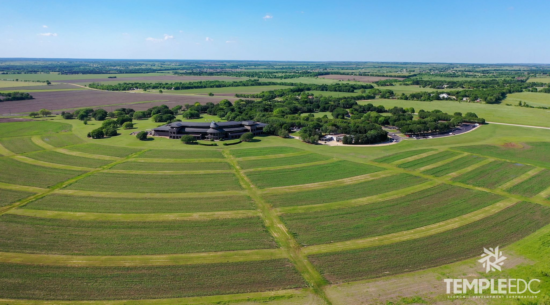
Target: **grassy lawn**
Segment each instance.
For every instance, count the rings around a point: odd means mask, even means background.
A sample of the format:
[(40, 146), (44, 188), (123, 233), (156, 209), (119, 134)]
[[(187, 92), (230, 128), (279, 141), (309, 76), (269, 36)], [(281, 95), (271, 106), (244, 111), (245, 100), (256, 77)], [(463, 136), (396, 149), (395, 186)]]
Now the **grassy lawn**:
[(139, 156), (141, 158), (155, 158), (178, 159), (183, 159), (206, 158), (224, 158), (221, 152), (217, 150), (195, 150), (191, 151), (173, 150), (160, 150), (151, 150), (147, 151)]
[(103, 155), (117, 157), (126, 157), (126, 156), (139, 151), (139, 149), (112, 146), (86, 143), (87, 144), (80, 144), (68, 147), (67, 149), (75, 151), (87, 153), (92, 154)]
[(530, 77), (528, 81), (526, 82), (535, 82), (550, 83), (550, 77)]
[(399, 165), (399, 167), (411, 170), (415, 170), (434, 163), (440, 162), (458, 155), (460, 153), (449, 151), (444, 151), (425, 157), (408, 162)]
[(111, 222), (47, 219), (7, 214), (0, 217), (0, 228), (3, 233), (0, 237), (0, 251), (11, 252), (77, 255), (138, 255), (169, 254), (241, 250), (273, 248), (277, 246), (265, 229), (262, 222), (259, 218), (251, 218), (193, 221), (126, 222)]
[(17, 201), (30, 196), (34, 194), (32, 193), (18, 191), (1, 189), (0, 192), (1, 196), (0, 197), (0, 207), (6, 206)]
[[(0, 88), (20, 87), (23, 87), (20, 89), (24, 90), (24, 87), (35, 86), (42, 86), (46, 87), (47, 86), (45, 83), (37, 82), (30, 82), (10, 81), (4, 81), (0, 80)], [(4, 75), (0, 75), (0, 78), (5, 78)]]
[(229, 163), (223, 162), (207, 162), (185, 163), (180, 163), (140, 162), (126, 162), (115, 165), (112, 169), (119, 170), (128, 170), (151, 171), (186, 171), (209, 170), (231, 170)]
[(62, 123), (58, 122), (38, 121), (25, 121), (23, 122), (18, 122), (4, 123), (0, 124), (0, 134), (2, 138), (13, 137), (27, 136), (38, 135), (43, 135), (62, 132), (71, 131), (72, 128), (70, 124)]
[(548, 157), (550, 154), (550, 142), (529, 142), (525, 143), (506, 143), (500, 146), (494, 145), (476, 145), (460, 147), (456, 147), (456, 149), (461, 151), (478, 154), (490, 157), (505, 159), (516, 162), (523, 162), (538, 166), (550, 168), (550, 160)]
[(217, 264), (151, 267), (71, 267), (35, 266), (12, 264), (0, 264), (0, 294), (5, 298), (16, 299), (20, 298), (46, 300), (118, 300), (172, 298), (242, 293), (270, 290), (276, 290), (305, 287), (304, 281), (290, 262), (283, 259), (275, 260)]
[(266, 199), (272, 204), (277, 207), (293, 206), (297, 206), (328, 203), (367, 197), (392, 191), (426, 182), (425, 179), (407, 174), (398, 174), (396, 175), (377, 179), (363, 182), (318, 190), (278, 194), (266, 195)]
[(346, 161), (338, 161), (332, 163), (316, 165), (304, 167), (267, 171), (251, 172), (246, 174), (254, 184), (260, 188), (277, 187), (313, 183), (334, 180), (373, 173), (382, 169), (374, 166)]
[(480, 162), (486, 159), (485, 158), (473, 155), (467, 155), (449, 163), (428, 170), (423, 172), (423, 173), (439, 177), (452, 173)]
[(43, 148), (37, 145), (32, 141), (30, 137), (15, 137), (9, 138), (0, 139), (0, 144), (2, 145), (7, 149), (14, 153), (19, 154), (36, 151), (43, 150)]
[(181, 175), (155, 175), (118, 174), (110, 173), (99, 173), (80, 180), (75, 183), (68, 186), (68, 189), (107, 192), (122, 192), (145, 193), (175, 193), (198, 192), (225, 191), (240, 190), (242, 189), (237, 179), (234, 174), (203, 174)]
[(502, 197), (492, 194), (446, 185), (441, 185), (426, 190), (395, 199), (379, 202), (357, 207), (327, 211), (283, 215), (283, 219), (300, 243), (304, 245), (322, 244), (383, 235), (412, 229), (440, 222), (466, 214), (490, 205), (502, 199)]
[(533, 169), (533, 167), (517, 163), (512, 163), (501, 161), (494, 161), (469, 172), (468, 172), (453, 179), (455, 181), (482, 187), (491, 188), (495, 188)]
[(81, 157), (77, 156), (69, 155), (53, 151), (41, 151), (28, 154), (27, 157), (38, 160), (51, 163), (63, 164), (67, 165), (85, 167), (95, 168), (103, 166), (112, 162), (113, 161), (97, 159)]
[(239, 164), (242, 169), (248, 169), (261, 168), (291, 165), (314, 162), (321, 161), (330, 159), (329, 157), (317, 154), (307, 154), (303, 155), (277, 158), (241, 161), (240, 160)]
[[(281, 86), (274, 85), (270, 86), (246, 86), (234, 87), (212, 88), (189, 89), (187, 90), (163, 90), (163, 93), (168, 94), (173, 94), (196, 95), (205, 95), (209, 93), (213, 93), (215, 97), (218, 94), (231, 94), (232, 97), (235, 93), (250, 94), (254, 94), (266, 91), (281, 89), (291, 88), (291, 86)], [(150, 90), (145, 93), (159, 93), (158, 90)]]
[(530, 197), (534, 196), (546, 189), (550, 187), (550, 170), (543, 170), (543, 171), (528, 179), (518, 184), (507, 190), (508, 192), (521, 195), (523, 196)]
[(548, 107), (550, 106), (550, 94), (546, 93), (525, 92), (516, 93), (508, 94), (506, 99), (503, 101), (504, 105), (508, 103), (514, 105), (518, 105), (519, 100), (520, 101), (526, 102), (530, 105), (535, 107), (539, 106)]
[(458, 228), (431, 236), (388, 245), (364, 249), (310, 256), (311, 261), (330, 282), (335, 283), (381, 277), (396, 274), (429, 268), (479, 256), (483, 247), (498, 245), (502, 248), (533, 233), (550, 222), (550, 208), (535, 204), (522, 202), (486, 218)]
[[(328, 118), (332, 119), (333, 117), (331, 112), (315, 112), (313, 114), (315, 118), (321, 118), (325, 115), (327, 115)], [(305, 116), (309, 115), (309, 113), (302, 113), (301, 116)]]
[(56, 134), (43, 136), (42, 139), (45, 142), (55, 147), (62, 147), (70, 145), (80, 144), (85, 142), (84, 140), (75, 135), (71, 133), (67, 134)]
[(161, 199), (155, 198), (148, 198), (146, 194), (141, 198), (116, 198), (94, 197), (71, 196), (52, 194), (24, 206), (23, 208), (42, 210), (74, 212), (107, 213), (127, 213), (138, 214), (143, 213), (147, 214), (152, 213), (184, 213), (207, 212), (256, 209), (253, 203), (249, 196), (239, 195), (219, 197), (197, 198), (165, 198)]
[(231, 151), (231, 154), (237, 158), (252, 157), (263, 156), (283, 154), (295, 153), (303, 150), (291, 147), (279, 146), (277, 147), (269, 147), (253, 149), (236, 149)]
[(372, 160), (376, 162), (386, 163), (390, 163), (403, 159), (407, 158), (424, 153), (431, 151), (433, 151), (433, 149), (420, 149), (416, 150), (413, 150), (401, 152), (400, 152)]
[(43, 167), (20, 162), (6, 158), (0, 158), (0, 181), (5, 183), (41, 187), (50, 187), (60, 182), (67, 180), (83, 173), (79, 171), (67, 170)]

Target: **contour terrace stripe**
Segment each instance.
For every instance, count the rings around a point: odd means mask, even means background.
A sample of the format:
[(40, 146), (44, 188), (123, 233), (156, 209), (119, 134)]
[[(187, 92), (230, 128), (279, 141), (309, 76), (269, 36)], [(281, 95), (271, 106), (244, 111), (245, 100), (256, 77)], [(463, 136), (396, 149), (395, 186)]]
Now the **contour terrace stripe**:
[(506, 190), (534, 176), (544, 170), (544, 168), (535, 168), (523, 174), (518, 177), (503, 184), (498, 187), (498, 189)]
[(336, 162), (341, 160), (335, 159), (330, 159), (326, 160), (306, 163), (305, 163), (290, 165), (281, 166), (267, 167), (258, 168), (243, 170), (242, 171), (246, 173), (247, 172), (261, 171), (278, 170), (282, 169), (295, 168), (311, 166)]
[(440, 150), (433, 150), (435, 151), (431, 151), (416, 155), (406, 158), (395, 161), (389, 164), (395, 165), (398, 165), (402, 164), (419, 159), (441, 152)]
[(269, 155), (257, 156), (247, 157), (235, 158), (235, 160), (240, 161), (256, 160), (267, 159), (271, 159), (278, 158), (295, 156), (311, 154), (311, 152), (307, 151), (301, 151), (299, 152), (283, 154), (277, 154)]
[(11, 158), (18, 160), (18, 161), (30, 164), (39, 166), (52, 168), (63, 169), (81, 171), (90, 171), (94, 170), (93, 168), (81, 167), (62, 164), (52, 163), (38, 160), (26, 157), (27, 156), (16, 155), (18, 156), (14, 156)]
[(242, 195), (246, 194), (246, 191), (228, 191), (210, 192), (188, 193), (144, 193), (122, 192), (102, 192), (90, 191), (74, 190), (60, 189), (53, 192), (54, 193), (75, 196), (102, 197), (109, 198), (107, 197), (128, 198), (145, 198), (143, 197), (152, 198), (186, 198), (190, 197), (199, 198), (203, 198), (225, 196), (238, 195)]

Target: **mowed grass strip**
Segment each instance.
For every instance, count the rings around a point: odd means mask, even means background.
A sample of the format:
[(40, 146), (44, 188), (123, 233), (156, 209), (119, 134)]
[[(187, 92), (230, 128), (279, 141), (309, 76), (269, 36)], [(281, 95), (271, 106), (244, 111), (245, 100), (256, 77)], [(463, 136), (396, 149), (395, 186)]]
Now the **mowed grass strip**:
[(511, 193), (516, 194), (527, 197), (532, 197), (549, 188), (550, 186), (550, 170), (544, 170), (536, 175), (520, 183), (515, 185), (506, 191)]
[(413, 150), (402, 152), (401, 152), (387, 156), (375, 159), (372, 161), (383, 163), (390, 163), (403, 159), (407, 158), (424, 153), (429, 152), (434, 150), (432, 149), (420, 149), (418, 150)]
[(304, 245), (322, 244), (383, 235), (404, 231), (440, 222), (466, 214), (490, 205), (502, 199), (502, 197), (489, 193), (481, 192), (448, 185), (440, 185), (435, 187), (395, 199), (373, 203), (361, 206), (336, 210), (282, 215), (283, 220), (299, 242)]
[(94, 159), (70, 155), (65, 154), (54, 151), (41, 151), (28, 154), (25, 156), (37, 160), (52, 163), (68, 165), (73, 166), (93, 168), (97, 168), (108, 164), (113, 162), (109, 160)]
[(0, 218), (0, 252), (6, 252), (71, 255), (140, 255), (173, 254), (276, 248), (276, 244), (263, 225), (261, 219), (256, 217), (233, 219), (224, 219), (193, 221), (121, 222), (113, 221), (96, 221), (42, 218), (29, 217), (10, 214), (4, 214)]
[[(88, 197), (72, 196), (52, 194), (30, 203), (22, 207), (35, 210), (42, 210), (72, 212), (107, 213), (124, 213), (137, 214), (141, 213), (145, 214), (154, 213), (183, 213), (206, 212), (244, 210), (256, 209), (250, 197), (243, 195), (203, 198), (147, 198), (147, 194), (139, 198), (120, 198)], [(5, 192), (0, 189), (0, 193)]]
[(126, 162), (115, 165), (112, 169), (115, 170), (125, 170), (148, 171), (189, 171), (212, 170), (231, 170), (229, 163), (223, 162), (198, 162), (194, 163), (190, 162), (188, 163), (162, 163), (140, 162)]
[(216, 150), (163, 150), (157, 149), (155, 150), (150, 150), (140, 155), (140, 158), (150, 158), (173, 159), (187, 159), (202, 158), (200, 159), (209, 158), (224, 158), (220, 151)]
[(75, 183), (68, 186), (66, 189), (105, 192), (123, 192), (146, 193), (173, 193), (223, 191), (243, 190), (237, 178), (233, 173), (207, 174), (197, 174), (187, 175), (183, 174), (149, 175), (106, 173), (98, 173), (80, 180)]
[(300, 192), (277, 194), (268, 194), (263, 197), (275, 207), (301, 206), (306, 205), (320, 204), (348, 200), (372, 196), (416, 185), (425, 182), (425, 179), (407, 174), (397, 174), (397, 175), (346, 185), (321, 189)]
[(239, 161), (239, 166), (245, 170), (250, 169), (265, 168), (283, 166), (289, 165), (304, 164), (328, 160), (331, 158), (326, 156), (312, 153), (311, 154), (307, 154), (288, 157), (275, 158), (269, 159), (263, 159), (243, 161)]
[(239, 158), (253, 157), (273, 155), (288, 154), (292, 153), (303, 152), (303, 150), (296, 148), (292, 147), (280, 146), (275, 147), (254, 148), (248, 149), (237, 149), (231, 150), (231, 153), (234, 157)]
[(12, 184), (41, 187), (46, 188), (84, 173), (83, 171), (77, 171), (43, 167), (16, 161), (9, 158), (0, 158), (0, 182)]
[(43, 150), (43, 148), (35, 144), (31, 139), (31, 137), (14, 137), (10, 138), (0, 139), (0, 144), (10, 151), (16, 154), (19, 154)]
[(24, 122), (14, 122), (4, 123), (0, 124), (0, 134), (3, 137), (19, 137), (24, 136), (43, 135), (62, 132), (66, 132), (71, 131), (72, 125), (64, 123), (43, 121), (26, 121)]
[(426, 166), (457, 156), (460, 153), (449, 151), (443, 151), (438, 153), (422, 158), (401, 164), (398, 165), (398, 167), (406, 169), (413, 170), (419, 169)]
[(467, 155), (451, 162), (425, 171), (422, 173), (432, 175), (437, 177), (441, 177), (467, 167), (475, 164), (485, 160), (485, 158), (473, 155)]
[(548, 157), (550, 154), (550, 142), (529, 142), (527, 143), (507, 143), (502, 146), (490, 145), (478, 145), (458, 147), (452, 148), (454, 149), (466, 152), (497, 158), (510, 160), (516, 162), (532, 164), (538, 166), (550, 168), (550, 160)]
[(506, 246), (531, 234), (537, 230), (550, 223), (550, 208), (532, 203), (521, 202), (491, 216), (464, 226), (438, 234), (422, 238), (371, 248), (334, 253), (322, 254), (309, 256), (310, 260), (331, 283), (347, 282), (386, 276), (439, 266), (474, 257), (479, 257), (484, 247)]
[(459, 176), (451, 180), (455, 181), (480, 187), (495, 188), (533, 169), (533, 167), (518, 163), (513, 163), (502, 161), (494, 161), (472, 171)]
[(34, 193), (30, 193), (26, 192), (11, 190), (4, 189), (0, 189), (0, 207), (3, 207), (22, 199), (28, 197), (32, 195), (34, 195)]
[(120, 300), (173, 298), (241, 293), (298, 288), (305, 288), (305, 283), (292, 264), (285, 258), (276, 260), (196, 265), (139, 267), (72, 267), (5, 264), (0, 264), (0, 294), (2, 298), (19, 299), (70, 301), (83, 300)]
[(42, 136), (42, 140), (46, 143), (55, 147), (62, 147), (70, 145), (74, 145), (84, 143), (85, 141), (77, 136), (71, 133), (67, 134), (55, 134)]
[(259, 188), (279, 187), (286, 186), (313, 183), (334, 180), (372, 173), (383, 170), (375, 166), (347, 161), (338, 161), (330, 163), (310, 166), (269, 171), (248, 172), (247, 175), (255, 186)]
[(126, 147), (110, 146), (98, 144), (93, 144), (88, 143), (84, 144), (80, 144), (67, 147), (68, 150), (90, 154), (101, 155), (115, 157), (124, 157), (137, 152), (141, 150), (139, 149), (130, 148)]

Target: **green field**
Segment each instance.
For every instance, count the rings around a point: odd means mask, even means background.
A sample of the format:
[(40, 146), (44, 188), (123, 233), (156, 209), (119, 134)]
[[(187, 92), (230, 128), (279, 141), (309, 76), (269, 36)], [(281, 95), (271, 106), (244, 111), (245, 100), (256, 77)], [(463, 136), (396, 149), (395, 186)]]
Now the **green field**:
[(286, 157), (266, 159), (251, 160), (245, 161), (240, 161), (239, 164), (242, 169), (268, 168), (269, 167), (283, 166), (301, 164), (306, 164), (308, 163), (329, 160), (330, 158), (322, 155), (316, 154), (306, 154), (302, 155)]
[(241, 149), (231, 150), (231, 154), (237, 158), (267, 156), (272, 155), (287, 154), (300, 152), (302, 150), (291, 147), (265, 147), (267, 148), (251, 149)]
[(46, 143), (55, 147), (63, 147), (65, 146), (79, 144), (84, 143), (84, 140), (71, 133), (67, 134), (58, 134), (43, 136), (42, 139)]
[(20, 162), (5, 157), (0, 159), (0, 182), (11, 184), (15, 184), (22, 185), (40, 187), (49, 187), (84, 173), (84, 172), (43, 167)]
[(543, 170), (543, 171), (528, 179), (514, 186), (507, 190), (508, 192), (521, 195), (523, 196), (530, 197), (534, 196), (547, 189), (550, 188), (550, 170)]
[(546, 93), (524, 92), (516, 93), (508, 94), (506, 99), (502, 102), (506, 104), (508, 103), (514, 105), (518, 105), (519, 101), (526, 102), (530, 105), (535, 107), (539, 106), (548, 107), (550, 106), (550, 94)]
[(88, 158), (69, 155), (53, 151), (40, 151), (32, 153), (26, 155), (27, 157), (41, 161), (52, 163), (69, 165), (74, 166), (95, 168), (100, 167), (112, 162), (112, 161), (97, 159)]
[(439, 162), (444, 161), (448, 159), (458, 155), (459, 153), (454, 152), (450, 151), (444, 151), (435, 154), (418, 159), (408, 162), (399, 165), (399, 167), (411, 170), (419, 169), (425, 166), (426, 166)]
[(417, 155), (419, 155), (433, 150), (431, 149), (422, 149), (418, 150), (411, 150), (394, 154), (380, 158), (374, 160), (374, 161), (384, 163), (391, 163), (397, 161)]
[(224, 158), (220, 151), (216, 150), (197, 150), (193, 151), (171, 150), (151, 150), (147, 151), (139, 156), (141, 158), (155, 158), (178, 159), (184, 159), (205, 158)]
[(85, 144), (80, 144), (68, 147), (69, 151), (70, 150), (92, 154), (103, 155), (117, 157), (124, 157), (131, 154), (140, 151), (137, 149), (122, 147), (117, 147), (95, 144), (91, 144), (87, 143)]
[(0, 79), (14, 80), (17, 79), (21, 80), (38, 81), (44, 81), (48, 80), (53, 81), (71, 80), (88, 79), (107, 78), (110, 76), (115, 76), (118, 78), (123, 78), (144, 77), (151, 76), (168, 75), (165, 73), (132, 73), (110, 74), (78, 74), (64, 75), (56, 73), (38, 73), (36, 74), (4, 74), (0, 75)]
[[(0, 88), (20, 87), (21, 87), (22, 90), (24, 90), (24, 87), (35, 86), (46, 86), (46, 84), (45, 83), (37, 82), (9, 81), (4, 81), (0, 80)], [(1, 77), (3, 78), (3, 74)]]
[(71, 131), (72, 127), (70, 124), (63, 123), (57, 122), (48, 122), (28, 121), (23, 122), (5, 123), (0, 124), (0, 138), (15, 137), (38, 135), (42, 135), (62, 132)]
[(503, 247), (529, 235), (544, 226), (550, 223), (550, 208), (523, 202), (515, 205), (487, 218), (447, 232), (423, 238), (383, 246), (337, 253), (333, 253), (311, 256), (310, 258), (313, 263), (330, 282), (337, 283), (344, 281), (354, 281), (363, 279), (374, 278), (438, 266), (478, 256), (482, 248), (491, 245), (499, 245)]
[(485, 158), (473, 155), (469, 155), (462, 157), (451, 162), (431, 169), (424, 171), (425, 174), (434, 175), (432, 176), (440, 177), (449, 174), (478, 163), (486, 159)]
[(466, 214), (482, 208), (503, 199), (493, 194), (470, 190), (465, 190), (461, 188), (447, 185), (442, 185), (397, 199), (373, 203), (358, 207), (309, 213), (301, 213), (284, 215), (283, 219), (300, 243), (304, 245), (324, 244), (328, 243), (383, 235), (412, 229), (440, 222)]
[[(289, 86), (278, 86), (275, 85), (271, 86), (246, 86), (234, 87), (212, 88), (191, 89), (183, 90), (163, 90), (163, 94), (172, 94), (195, 95), (206, 95), (212, 92), (216, 96), (221, 93), (220, 97), (229, 97), (233, 96), (238, 93), (245, 94), (256, 94), (264, 91), (268, 91), (281, 89), (292, 88)], [(158, 93), (158, 90), (150, 90), (144, 93)], [(139, 90), (138, 92), (144, 92)]]
[(28, 197), (32, 195), (32, 193), (10, 190), (0, 190), (0, 195), (1, 193), (0, 200), (0, 207), (3, 207), (22, 199)]
[(309, 166), (305, 167), (293, 168), (279, 170), (252, 172), (247, 175), (255, 186), (260, 188), (279, 187), (300, 184), (304, 184), (335, 180), (373, 173), (381, 170), (381, 168), (369, 165), (345, 161), (339, 161), (331, 163)]
[(30, 137), (13, 137), (11, 138), (0, 139), (0, 144), (10, 151), (14, 153), (19, 154), (43, 150), (43, 148), (37, 145), (32, 141)]
[(477, 145), (458, 147), (455, 149), (462, 151), (481, 155), (490, 157), (499, 158), (521, 163), (523, 162), (534, 165), (550, 168), (550, 160), (548, 157), (550, 154), (550, 143), (546, 142), (533, 142), (521, 143), (514, 142), (510, 143), (506, 143), (500, 146), (494, 145)]
[(231, 168), (228, 163), (224, 162), (191, 162), (187, 163), (147, 162), (126, 162), (115, 165), (112, 169), (117, 170), (126, 170), (149, 171), (189, 171), (212, 170), (230, 170)]
[(550, 77), (530, 77), (528, 81), (529, 82), (535, 82), (550, 83)]
[(517, 163), (512, 163), (500, 161), (494, 161), (453, 179), (455, 181), (482, 187), (495, 188), (527, 172), (533, 168), (529, 166)]

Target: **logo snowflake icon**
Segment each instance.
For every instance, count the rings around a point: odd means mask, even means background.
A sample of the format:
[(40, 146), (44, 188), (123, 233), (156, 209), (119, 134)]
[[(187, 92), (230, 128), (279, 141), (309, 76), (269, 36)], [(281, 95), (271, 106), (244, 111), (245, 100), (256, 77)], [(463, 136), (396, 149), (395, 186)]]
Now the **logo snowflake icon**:
[(506, 258), (507, 257), (503, 256), (502, 251), (499, 251), (498, 245), (495, 249), (491, 248), (487, 249), (488, 248), (484, 248), (484, 253), (481, 255), (482, 259), (478, 260), (478, 262), (482, 263), (484, 268), (486, 268), (486, 273), (497, 270), (501, 271), (501, 266), (505, 263), (503, 262)]

